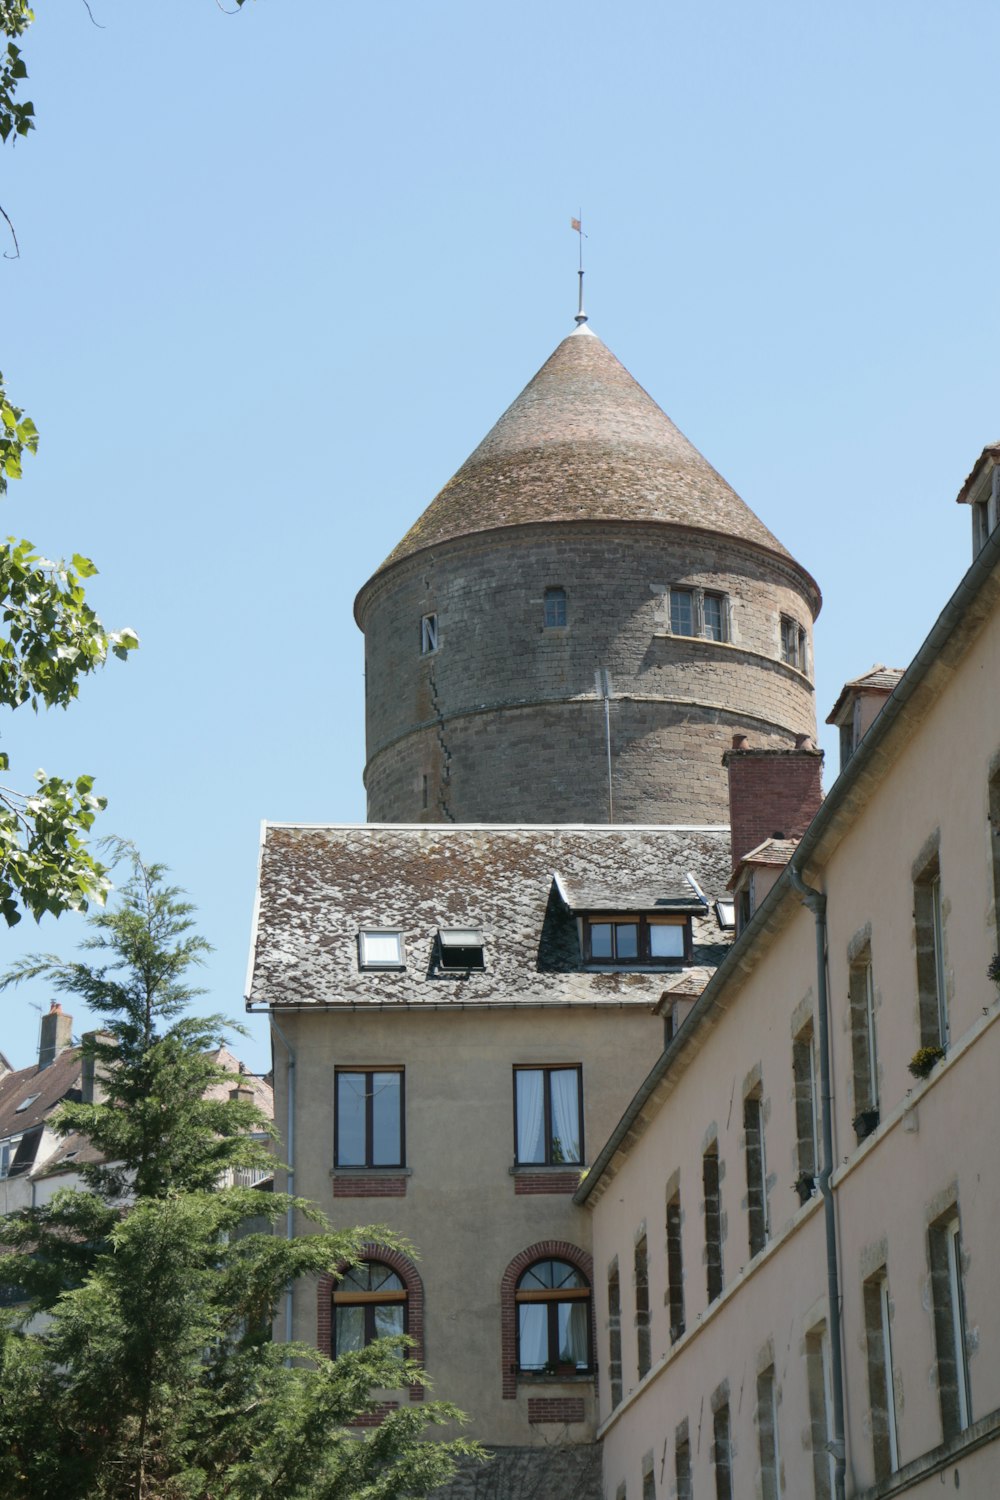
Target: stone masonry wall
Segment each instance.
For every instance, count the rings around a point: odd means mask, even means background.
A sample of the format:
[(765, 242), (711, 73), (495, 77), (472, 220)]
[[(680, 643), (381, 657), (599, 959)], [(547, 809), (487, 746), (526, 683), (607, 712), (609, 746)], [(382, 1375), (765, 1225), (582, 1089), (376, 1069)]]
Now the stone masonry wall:
[(452, 1481), (433, 1492), (435, 1500), (602, 1500), (601, 1448), (596, 1444), (576, 1444), (546, 1448), (495, 1448), (491, 1461), (483, 1465), (465, 1464)]
[[(758, 746), (789, 747), (796, 733), (815, 733), (811, 632), (815, 595), (795, 565), (741, 542), (673, 527), (579, 524), (512, 528), (451, 542), (392, 568), (361, 592), (358, 610), (366, 635), (368, 764), (365, 776), (371, 821), (607, 821), (607, 777), (603, 705), (595, 690), (595, 671), (604, 666), (610, 671), (615, 820), (630, 822), (727, 822), (726, 778), (719, 761), (735, 730), (749, 730)], [(669, 634), (669, 586), (722, 592), (730, 600), (730, 640), (721, 643)], [(806, 673), (781, 662), (780, 616), (795, 619), (807, 634)], [(551, 586), (567, 591), (567, 626), (544, 627), (544, 595)], [(420, 621), (431, 612), (438, 617), (438, 650), (420, 655)]]

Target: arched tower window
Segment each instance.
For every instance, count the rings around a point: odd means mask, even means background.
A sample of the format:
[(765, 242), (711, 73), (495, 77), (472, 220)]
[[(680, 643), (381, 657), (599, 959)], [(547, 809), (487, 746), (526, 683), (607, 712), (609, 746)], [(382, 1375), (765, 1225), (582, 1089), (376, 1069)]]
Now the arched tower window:
[(564, 588), (554, 587), (545, 589), (544, 600), (544, 624), (546, 628), (565, 627), (567, 623), (567, 596)]

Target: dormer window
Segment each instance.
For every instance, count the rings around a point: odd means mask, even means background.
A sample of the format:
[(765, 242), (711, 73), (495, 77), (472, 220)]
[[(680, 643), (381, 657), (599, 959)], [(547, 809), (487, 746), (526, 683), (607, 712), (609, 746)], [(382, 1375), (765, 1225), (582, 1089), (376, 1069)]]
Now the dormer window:
[(362, 929), (358, 934), (359, 956), (359, 967), (363, 970), (388, 970), (405, 968), (405, 955), (402, 931), (394, 929)]
[(439, 962), (441, 969), (450, 971), (459, 970), (485, 969), (484, 946), (483, 935), (481, 929), (453, 929), (439, 928), (438, 933)]
[(691, 916), (604, 915), (590, 915), (584, 922), (584, 961), (597, 964), (678, 964), (691, 961), (692, 952)]

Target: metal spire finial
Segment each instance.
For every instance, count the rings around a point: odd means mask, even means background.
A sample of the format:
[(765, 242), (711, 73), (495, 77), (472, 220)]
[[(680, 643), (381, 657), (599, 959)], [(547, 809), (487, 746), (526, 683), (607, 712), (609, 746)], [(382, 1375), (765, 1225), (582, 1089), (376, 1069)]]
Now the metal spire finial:
[(582, 229), (582, 208), (579, 218), (571, 218), (571, 228), (579, 234), (579, 263), (578, 276), (579, 280), (578, 309), (574, 319), (578, 327), (582, 327), (589, 319), (584, 309), (583, 300), (583, 281), (584, 275), (582, 245), (585, 235)]

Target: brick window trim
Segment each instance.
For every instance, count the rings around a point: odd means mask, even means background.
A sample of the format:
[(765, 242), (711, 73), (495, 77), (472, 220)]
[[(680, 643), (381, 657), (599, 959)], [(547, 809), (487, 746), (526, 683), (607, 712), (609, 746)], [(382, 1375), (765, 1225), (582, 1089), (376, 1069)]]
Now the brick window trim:
[(593, 1288), (593, 1260), (588, 1253), (567, 1241), (545, 1240), (520, 1251), (509, 1264), (503, 1275), (501, 1283), (501, 1362), (502, 1400), (516, 1399), (518, 1382), (517, 1362), (517, 1305), (515, 1299), (516, 1285), (522, 1273), (539, 1260), (552, 1259), (566, 1261), (584, 1274), (591, 1289), (590, 1310), (590, 1332), (591, 1348), (596, 1353), (596, 1333)]
[[(425, 1360), (424, 1335), (424, 1294), (422, 1281), (416, 1268), (408, 1258), (397, 1251), (372, 1241), (361, 1247), (361, 1259), (371, 1261), (377, 1261), (389, 1266), (400, 1277), (407, 1291), (406, 1331), (413, 1342), (409, 1356), (423, 1367)], [(338, 1278), (337, 1274), (327, 1273), (319, 1278), (317, 1289), (317, 1348), (329, 1357), (332, 1352), (332, 1326), (333, 1294)], [(424, 1400), (425, 1387), (416, 1382), (408, 1387), (411, 1403)], [(382, 1403), (377, 1421), (360, 1421), (351, 1425), (379, 1425), (387, 1410), (399, 1403)], [(342, 1272), (347, 1268), (346, 1263), (338, 1269)]]
[(407, 1195), (407, 1178), (410, 1174), (408, 1170), (352, 1169), (348, 1170), (338, 1169), (331, 1173), (333, 1198), (401, 1198)]
[(582, 1397), (546, 1397), (528, 1399), (528, 1420), (530, 1425), (581, 1423), (585, 1420), (585, 1404)]
[(515, 1195), (561, 1194), (568, 1195), (575, 1193), (580, 1184), (581, 1172), (580, 1167), (570, 1171), (556, 1172), (550, 1170), (543, 1172), (531, 1172), (519, 1167), (513, 1175)]
[(399, 1403), (395, 1401), (380, 1402), (368, 1411), (361, 1414), (349, 1425), (354, 1428), (372, 1428), (380, 1426), (387, 1415), (399, 1407)]

